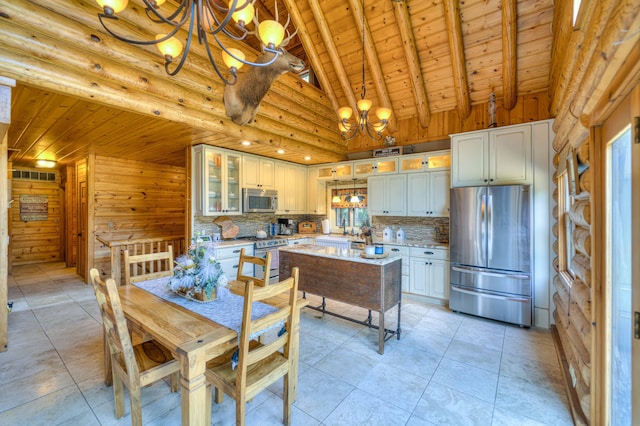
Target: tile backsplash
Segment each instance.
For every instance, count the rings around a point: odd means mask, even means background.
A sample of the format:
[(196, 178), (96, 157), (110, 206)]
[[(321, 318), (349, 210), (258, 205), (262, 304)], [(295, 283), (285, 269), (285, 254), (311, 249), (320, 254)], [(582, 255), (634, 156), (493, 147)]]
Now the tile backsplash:
[(443, 217), (401, 217), (379, 216), (372, 217), (372, 224), (376, 229), (376, 235), (382, 240), (382, 233), (385, 227), (390, 226), (395, 232), (398, 228), (402, 228), (405, 232), (405, 238), (408, 240), (417, 240), (435, 243), (448, 243), (449, 239), (449, 218)]
[[(449, 239), (449, 218), (372, 216), (372, 224), (376, 229), (376, 234), (381, 241), (383, 229), (387, 226), (391, 227), (394, 231), (401, 227), (405, 232), (405, 239), (410, 240), (417, 240), (436, 243), (446, 243)], [(292, 232), (297, 233), (298, 223), (302, 221), (309, 221), (316, 222), (316, 230), (321, 231), (321, 220), (326, 217), (322, 215), (277, 215), (266, 213), (251, 213), (238, 216), (227, 216), (240, 228), (237, 236), (254, 236), (259, 229), (268, 232), (268, 225), (273, 221), (277, 222), (277, 218), (287, 218), (293, 220)], [(218, 217), (198, 216), (194, 218), (194, 232), (200, 234), (203, 229), (205, 234), (210, 235), (216, 232), (220, 232), (220, 227), (212, 222)]]
[[(238, 236), (255, 236), (258, 230), (263, 230), (268, 233), (269, 232), (268, 225), (274, 221), (277, 223), (277, 219), (282, 218), (292, 219), (293, 223), (291, 228), (294, 233), (297, 233), (299, 222), (306, 221), (316, 222), (316, 229), (321, 230), (321, 220), (326, 216), (322, 215), (278, 215), (267, 213), (250, 213), (242, 215), (226, 217), (239, 227)], [(212, 222), (219, 217), (203, 216), (196, 216), (194, 222), (194, 230), (197, 235), (204, 230), (206, 235), (210, 235), (216, 232), (220, 232), (220, 227)]]

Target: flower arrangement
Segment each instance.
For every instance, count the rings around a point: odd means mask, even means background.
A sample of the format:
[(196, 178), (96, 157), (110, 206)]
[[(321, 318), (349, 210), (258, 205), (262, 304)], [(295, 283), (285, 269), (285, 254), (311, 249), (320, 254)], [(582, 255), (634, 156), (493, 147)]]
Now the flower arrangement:
[(214, 300), (216, 297), (216, 288), (226, 286), (228, 279), (222, 270), (221, 264), (215, 260), (215, 250), (201, 245), (197, 241), (190, 246), (188, 252), (178, 257), (175, 261), (176, 265), (173, 270), (173, 275), (168, 284), (170, 289), (175, 292), (188, 298), (203, 300)]

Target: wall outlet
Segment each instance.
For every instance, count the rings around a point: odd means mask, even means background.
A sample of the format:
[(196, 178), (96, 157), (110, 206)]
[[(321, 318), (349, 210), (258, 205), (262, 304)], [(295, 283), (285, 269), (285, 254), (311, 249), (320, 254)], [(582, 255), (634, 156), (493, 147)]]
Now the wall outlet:
[(577, 379), (573, 365), (570, 365), (569, 368), (569, 372), (571, 377), (572, 383), (572, 387), (574, 387), (575, 389)]

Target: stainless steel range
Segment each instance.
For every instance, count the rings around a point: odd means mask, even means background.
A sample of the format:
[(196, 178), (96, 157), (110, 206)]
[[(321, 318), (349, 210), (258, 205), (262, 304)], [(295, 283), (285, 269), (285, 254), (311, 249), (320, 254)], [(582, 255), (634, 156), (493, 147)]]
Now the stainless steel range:
[[(279, 281), (279, 247), (287, 246), (289, 241), (285, 238), (271, 238), (259, 239), (255, 237), (248, 237), (247, 239), (254, 241), (254, 256), (264, 258), (266, 257), (267, 252), (271, 252), (271, 266), (269, 270), (269, 282), (274, 283)], [(257, 278), (263, 278), (264, 276), (263, 268), (255, 266), (254, 269), (254, 276)]]

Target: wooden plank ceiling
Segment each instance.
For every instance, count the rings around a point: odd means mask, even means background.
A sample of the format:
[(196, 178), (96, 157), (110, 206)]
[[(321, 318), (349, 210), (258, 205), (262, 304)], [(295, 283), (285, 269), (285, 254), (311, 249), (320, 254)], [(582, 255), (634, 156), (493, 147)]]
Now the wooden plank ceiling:
[[(360, 0), (278, 0), (281, 23), (289, 13), (299, 32), (286, 48), (311, 66), (323, 93), (316, 95), (296, 76), (282, 76), (266, 97), (257, 122), (241, 129), (223, 117), (218, 128), (154, 116), (131, 107), (62, 89), (57, 92), (53, 84), (41, 84), (43, 77), (22, 78), (22, 74), (0, 60), (0, 74), (18, 80), (12, 101), (12, 122), (9, 128), (10, 159), (15, 165), (32, 166), (36, 158), (50, 158), (67, 165), (89, 153), (175, 165), (185, 165), (185, 146), (206, 143), (303, 164), (312, 164), (346, 159), (346, 154), (370, 145), (356, 139), (348, 143), (342, 141), (337, 130), (335, 113), (340, 106), (352, 106), (360, 97), (362, 80), (362, 17), (364, 13), (366, 94), (375, 106), (389, 106), (392, 110), (391, 134), (399, 141), (412, 141), (431, 124), (433, 115), (456, 112), (459, 120), (467, 119), (473, 105), (485, 104), (493, 91), (504, 110), (512, 109), (518, 97), (548, 91), (551, 60), (553, 8), (552, 0), (365, 0), (364, 10)], [(2, 38), (25, 29), (25, 37), (35, 38), (25, 17), (25, 21), (0, 33), (0, 45), (15, 55), (37, 56), (25, 49), (26, 53)], [(287, 91), (318, 100), (316, 108), (307, 106), (298, 113)], [(78, 10), (97, 22), (97, 8), (93, 2), (77, 0)], [(260, 19), (275, 13), (273, 0), (257, 0)], [(251, 126), (265, 133), (265, 139), (246, 147), (240, 145), (241, 140), (252, 140)], [(273, 130), (278, 118), (294, 130)], [(213, 100), (220, 107), (222, 93), (216, 93)], [(130, 9), (134, 4), (142, 11), (140, 0), (130, 0)], [(275, 149), (287, 147), (285, 154), (276, 154)], [(112, 39), (107, 46), (124, 44)], [(96, 22), (92, 32), (102, 30)], [(275, 119), (270, 128), (263, 124)], [(159, 54), (156, 67), (163, 64)], [(182, 74), (192, 65), (188, 61)], [(440, 137), (447, 138), (446, 127)], [(48, 3), (36, 0), (44, 8)], [(213, 88), (221, 92), (222, 85)]]

